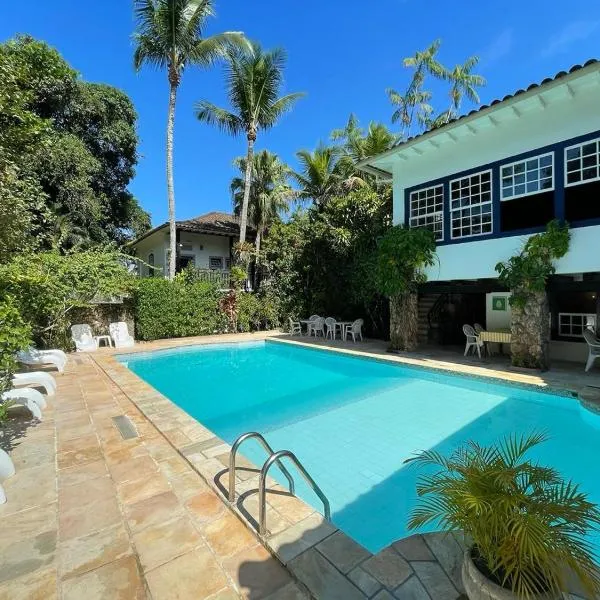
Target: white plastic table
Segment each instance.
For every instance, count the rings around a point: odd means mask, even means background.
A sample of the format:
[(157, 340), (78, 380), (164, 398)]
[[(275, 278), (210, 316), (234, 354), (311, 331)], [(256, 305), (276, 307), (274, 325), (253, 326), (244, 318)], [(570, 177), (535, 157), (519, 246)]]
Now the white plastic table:
[(102, 341), (106, 342), (107, 347), (112, 347), (112, 340), (110, 336), (111, 335), (100, 335), (98, 336), (94, 336), (94, 338), (97, 342), (98, 347), (100, 347), (100, 342)]

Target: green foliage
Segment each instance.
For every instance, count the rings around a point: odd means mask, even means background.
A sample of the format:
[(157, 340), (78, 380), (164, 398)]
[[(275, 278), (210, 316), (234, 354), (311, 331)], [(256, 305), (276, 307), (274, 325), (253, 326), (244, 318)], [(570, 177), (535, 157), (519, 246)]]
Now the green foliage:
[(563, 579), (569, 569), (579, 577), (595, 598), (600, 591), (600, 576), (595, 565), (597, 558), (584, 535), (600, 526), (600, 512), (571, 481), (564, 481), (555, 469), (540, 466), (525, 457), (528, 451), (546, 439), (544, 435), (532, 434), (528, 436), (510, 436), (496, 445), (484, 447), (473, 441), (456, 450), (447, 458), (434, 451), (427, 451), (409, 460), (431, 471), (431, 467), (441, 469), (434, 473), (421, 476), (417, 484), (417, 494), (424, 499), (411, 515), (409, 527), (413, 529), (432, 522), (444, 529), (464, 533), (473, 543), (475, 564), (500, 585), (507, 587), (523, 599), (533, 599), (538, 594), (548, 591), (558, 595), (565, 583)]
[(223, 332), (225, 321), (218, 309), (220, 294), (214, 284), (198, 281), (191, 282), (179, 277), (172, 281), (162, 278), (146, 278), (139, 281), (134, 294), (136, 330), (136, 338), (140, 340), (151, 340), (165, 338), (204, 335)]
[(505, 286), (512, 291), (510, 302), (512, 306), (522, 308), (526, 305), (530, 294), (538, 292), (544, 292), (548, 278), (555, 273), (554, 261), (564, 256), (568, 251), (570, 240), (570, 232), (567, 224), (562, 224), (557, 220), (553, 220), (548, 224), (545, 232), (531, 236), (527, 241), (520, 253), (510, 258), (505, 262), (499, 262), (495, 268), (499, 275), (499, 281)]
[[(458, 116), (463, 97), (465, 96), (475, 104), (479, 103), (477, 88), (486, 84), (484, 77), (471, 73), (480, 60), (475, 56), (467, 58), (465, 62), (449, 69), (439, 62), (437, 57), (442, 41), (438, 39), (425, 49), (403, 60), (404, 66), (413, 70), (413, 74), (404, 95), (390, 88), (386, 90), (390, 101), (396, 108), (392, 116), (392, 123), (400, 122), (402, 126), (401, 138), (406, 139), (424, 130), (433, 129), (447, 123)], [(436, 115), (432, 102), (432, 93), (423, 88), (427, 76), (450, 83), (449, 95), (450, 106)]]
[(274, 328), (280, 324), (280, 310), (278, 301), (274, 295), (269, 293), (253, 294), (241, 292), (237, 294), (237, 327), (238, 331), (243, 332), (254, 331)]
[(384, 296), (391, 297), (417, 291), (419, 285), (427, 280), (423, 269), (434, 264), (435, 254), (435, 240), (432, 232), (425, 228), (417, 228), (413, 229), (401, 226), (396, 226), (389, 229), (379, 241), (376, 274), (377, 287)]
[[(69, 249), (71, 236), (54, 236), (58, 220), (68, 220), (71, 227), (80, 233), (80, 246), (113, 241), (121, 243), (132, 234), (150, 228), (149, 217), (127, 189), (137, 161), (136, 115), (131, 102), (125, 94), (109, 86), (83, 82), (55, 49), (30, 37), (22, 36), (0, 45), (0, 73), (3, 84), (0, 96), (0, 216), (10, 222), (10, 213), (20, 216), (14, 227), (0, 231), (0, 245), (17, 252), (37, 247), (45, 249), (55, 246), (58, 238), (61, 251)], [(19, 229), (22, 244), (16, 244), (13, 232)]]
[[(15, 353), (21, 350), (28, 348), (31, 344), (31, 330), (29, 326), (25, 324), (14, 302), (10, 296), (5, 296), (0, 303), (0, 395), (12, 387), (12, 377), (17, 365), (15, 358)], [(5, 402), (0, 405), (0, 423), (5, 419), (7, 406)]]
[(264, 245), (264, 280), (261, 287), (277, 298), (282, 318), (305, 316), (313, 313), (330, 314), (339, 318), (351, 319), (360, 316), (366, 317), (369, 330), (383, 337), (387, 328), (386, 303), (377, 290), (374, 277), (377, 252), (377, 240), (389, 226), (390, 201), (389, 188), (384, 188), (379, 194), (367, 186), (343, 196), (332, 197), (326, 205), (294, 213), (287, 223), (275, 223), (270, 229)]
[(30, 324), (35, 341), (43, 346), (70, 348), (70, 313), (76, 308), (88, 307), (94, 298), (119, 296), (129, 293), (134, 281), (124, 265), (124, 257), (115, 251), (91, 250), (63, 255), (53, 252), (16, 256), (11, 262), (0, 266), (0, 296), (7, 294), (13, 297), (25, 322)]

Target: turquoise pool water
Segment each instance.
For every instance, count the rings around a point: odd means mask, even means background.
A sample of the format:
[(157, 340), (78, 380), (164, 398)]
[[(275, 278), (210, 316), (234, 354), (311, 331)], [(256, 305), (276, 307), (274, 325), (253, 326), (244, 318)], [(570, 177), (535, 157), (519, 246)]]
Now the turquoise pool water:
[[(297, 455), (330, 499), (334, 523), (373, 553), (407, 534), (407, 517), (416, 502), (415, 483), (418, 471), (403, 464), (405, 459), (420, 450), (434, 448), (446, 454), (468, 439), (490, 444), (506, 433), (546, 430), (552, 438), (531, 455), (580, 484), (594, 502), (600, 503), (600, 418), (583, 411), (574, 399), (517, 387), (390, 364), (272, 342), (204, 346), (119, 357), (130, 369), (230, 444), (240, 434), (250, 430), (260, 431), (275, 449), (290, 449)], [(242, 453), (259, 466), (265, 460), (264, 451), (254, 442), (247, 442)], [(298, 476), (297, 493), (318, 510), (322, 510), (320, 502)], [(591, 540), (600, 551), (600, 537)]]

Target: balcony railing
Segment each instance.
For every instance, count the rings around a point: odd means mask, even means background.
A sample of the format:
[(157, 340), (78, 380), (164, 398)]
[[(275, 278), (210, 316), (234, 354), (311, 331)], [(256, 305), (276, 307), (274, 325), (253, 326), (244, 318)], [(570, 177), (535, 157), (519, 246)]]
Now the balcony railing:
[(217, 270), (197, 268), (196, 272), (200, 281), (206, 281), (217, 285), (221, 289), (231, 289), (231, 275), (229, 270)]

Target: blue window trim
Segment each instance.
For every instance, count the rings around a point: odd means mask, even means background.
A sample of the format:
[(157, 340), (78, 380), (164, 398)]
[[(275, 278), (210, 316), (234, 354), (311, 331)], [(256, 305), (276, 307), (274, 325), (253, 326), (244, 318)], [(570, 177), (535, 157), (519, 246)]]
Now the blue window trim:
[[(443, 205), (444, 235), (443, 239), (437, 242), (437, 246), (481, 241), (491, 239), (525, 235), (542, 231), (544, 227), (529, 228), (505, 232), (501, 232), (500, 197), (500, 169), (501, 165), (531, 158), (541, 154), (554, 153), (554, 217), (564, 221), (565, 209), (564, 152), (566, 147), (598, 138), (600, 138), (600, 130), (534, 149), (520, 154), (509, 156), (503, 159), (479, 165), (470, 169), (453, 173), (449, 175), (412, 186), (404, 190), (404, 223), (410, 225), (410, 193), (425, 188), (438, 185), (443, 185), (444, 195)], [(492, 170), (492, 206), (493, 228), (492, 233), (455, 239), (451, 238), (449, 182), (455, 179), (465, 177), (486, 170)], [(569, 222), (570, 228), (577, 228), (600, 224), (600, 218), (578, 221)]]

